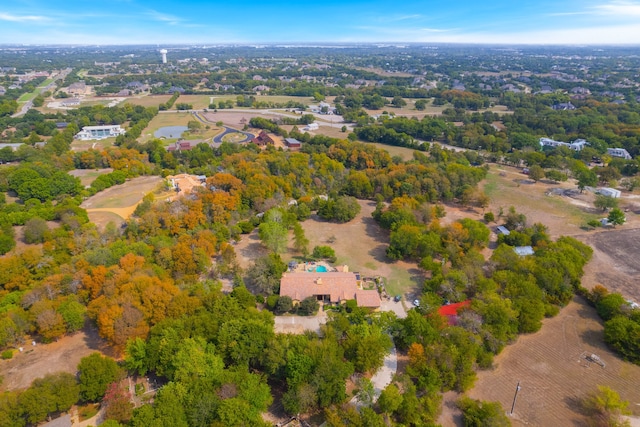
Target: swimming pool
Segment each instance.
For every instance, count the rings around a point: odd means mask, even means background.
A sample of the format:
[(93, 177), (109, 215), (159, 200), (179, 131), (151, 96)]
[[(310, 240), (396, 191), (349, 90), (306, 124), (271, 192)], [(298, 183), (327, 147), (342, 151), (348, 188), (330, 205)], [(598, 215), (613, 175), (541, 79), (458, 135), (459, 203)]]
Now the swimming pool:
[(327, 268), (325, 266), (319, 265), (321, 266), (317, 266), (315, 269), (316, 272), (327, 272)]

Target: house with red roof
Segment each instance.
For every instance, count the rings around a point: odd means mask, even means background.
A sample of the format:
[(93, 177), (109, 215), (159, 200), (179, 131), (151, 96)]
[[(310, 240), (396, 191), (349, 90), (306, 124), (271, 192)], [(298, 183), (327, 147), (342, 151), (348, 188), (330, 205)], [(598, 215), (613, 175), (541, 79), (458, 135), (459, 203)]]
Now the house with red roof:
[(462, 308), (471, 306), (471, 300), (467, 300), (457, 303), (449, 304), (442, 306), (438, 309), (438, 313), (444, 317), (446, 317), (449, 325), (456, 325), (458, 321), (458, 313)]

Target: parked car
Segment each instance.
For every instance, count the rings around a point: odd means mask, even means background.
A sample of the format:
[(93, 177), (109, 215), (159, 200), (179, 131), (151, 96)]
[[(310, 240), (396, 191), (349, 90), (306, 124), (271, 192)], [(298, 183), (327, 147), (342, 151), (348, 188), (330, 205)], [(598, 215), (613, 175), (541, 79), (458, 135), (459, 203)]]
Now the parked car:
[(401, 295), (397, 295), (394, 297), (394, 301), (397, 302), (401, 301), (402, 297)]
[(413, 301), (413, 305), (416, 307), (420, 307), (420, 301), (417, 299)]

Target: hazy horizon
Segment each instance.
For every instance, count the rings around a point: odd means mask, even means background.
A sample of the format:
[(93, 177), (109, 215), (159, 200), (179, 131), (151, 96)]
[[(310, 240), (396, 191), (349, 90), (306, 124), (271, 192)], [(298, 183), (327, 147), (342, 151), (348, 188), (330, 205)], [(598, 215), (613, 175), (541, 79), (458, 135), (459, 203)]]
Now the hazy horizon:
[(0, 7), (0, 24), (3, 28), (0, 44), (8, 45), (131, 45), (240, 44), (244, 45), (267, 44), (379, 44), (426, 43), (520, 45), (615, 45), (626, 46), (640, 44), (640, 1), (616, 0), (525, 1), (517, 3), (499, 0), (486, 4), (465, 0), (455, 3), (430, 3), (414, 0), (391, 4), (379, 0), (326, 1), (314, 3), (282, 2), (246, 0), (242, 5), (196, 0), (183, 4), (170, 0), (107, 0), (97, 3), (74, 0), (18, 0)]

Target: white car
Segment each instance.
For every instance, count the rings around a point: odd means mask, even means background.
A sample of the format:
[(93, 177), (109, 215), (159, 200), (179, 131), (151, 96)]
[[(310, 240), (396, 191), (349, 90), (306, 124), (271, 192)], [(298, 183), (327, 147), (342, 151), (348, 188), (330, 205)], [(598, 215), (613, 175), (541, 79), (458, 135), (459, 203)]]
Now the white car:
[(416, 307), (420, 307), (420, 301), (417, 299), (416, 298), (413, 302), (413, 305)]

